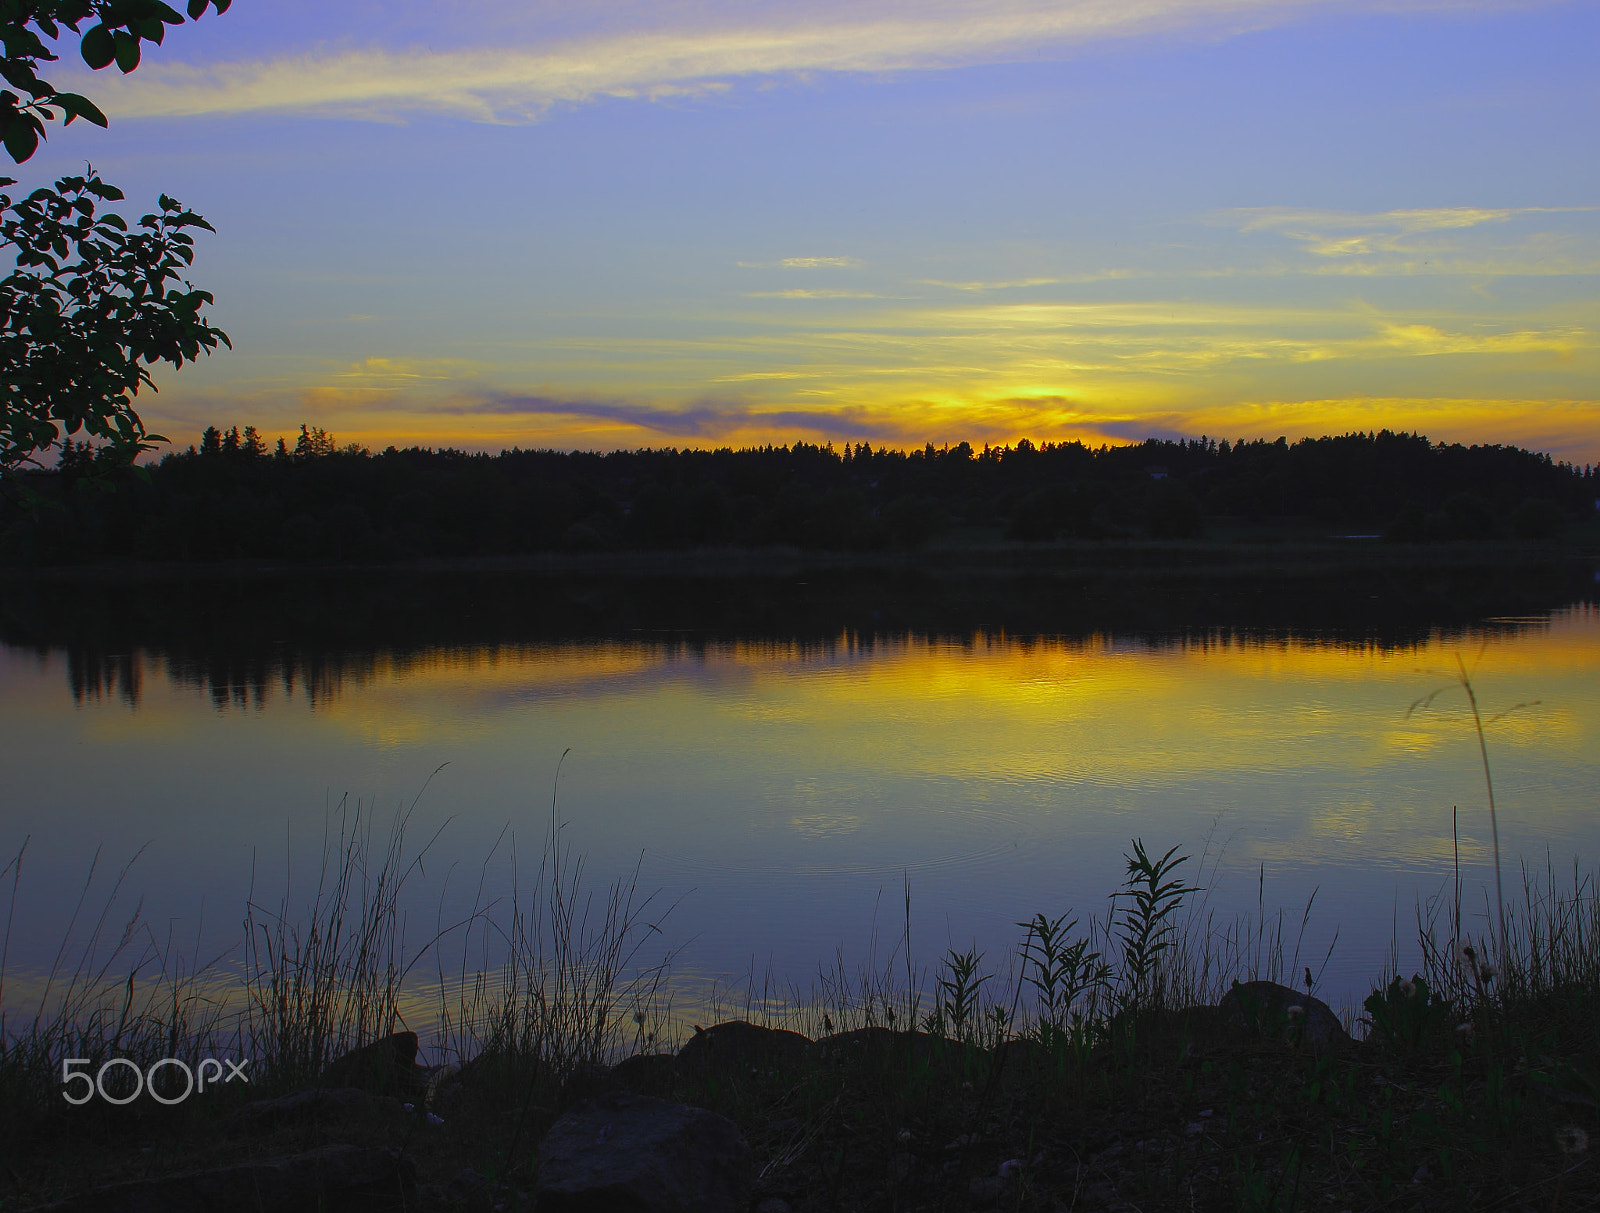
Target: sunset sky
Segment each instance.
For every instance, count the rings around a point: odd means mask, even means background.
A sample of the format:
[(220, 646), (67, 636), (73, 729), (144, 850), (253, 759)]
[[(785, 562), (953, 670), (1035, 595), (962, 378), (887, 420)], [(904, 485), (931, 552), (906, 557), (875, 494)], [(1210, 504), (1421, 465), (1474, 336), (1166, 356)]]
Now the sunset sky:
[(101, 102), (113, 124), (60, 130), (17, 174), (29, 186), (92, 161), (141, 214), (164, 189), (213, 221), (192, 273), (236, 347), (158, 380), (140, 405), (151, 427), (186, 445), (208, 421), (288, 434), (307, 422), (365, 444), (598, 448), (869, 440), (875, 444), (1303, 435), (1389, 427), (1459, 442), (1514, 442), (1582, 462), (1600, 460), (1600, 9), (1587, 3), (1306, 0), (853, 0), (849, 3), (566, 0), (236, 0), (231, 12), (174, 30), (132, 76), (87, 72), (72, 45), (45, 77)]

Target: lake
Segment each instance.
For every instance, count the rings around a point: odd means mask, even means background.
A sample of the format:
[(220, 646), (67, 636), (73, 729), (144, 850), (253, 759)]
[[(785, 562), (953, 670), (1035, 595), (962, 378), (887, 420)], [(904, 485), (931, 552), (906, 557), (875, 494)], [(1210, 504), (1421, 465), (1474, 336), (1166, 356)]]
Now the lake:
[(1600, 858), (1600, 622), (1592, 565), (1481, 570), (1462, 564), (1282, 568), (1247, 563), (1212, 575), (1150, 556), (1131, 565), (1010, 567), (961, 575), (796, 563), (747, 579), (702, 574), (613, 576), (598, 571), (233, 574), (180, 580), (9, 582), (0, 594), (0, 843), (7, 859), (29, 838), (10, 944), (11, 1003), (53, 958), (98, 847), (92, 909), (135, 853), (118, 900), (182, 950), (218, 954), (235, 942), (252, 880), (259, 901), (308, 896), (328, 814), (347, 796), (382, 824), (414, 803), (407, 838), (418, 847), (438, 833), (408, 888), (408, 940), (418, 944), (483, 900), (508, 895), (510, 845), (535, 865), (553, 803), (593, 885), (633, 874), (659, 911), (682, 1007), (700, 1006), (715, 983), (806, 980), (821, 966), (884, 955), (908, 922), (918, 963), (976, 944), (998, 968), (1035, 912), (1103, 916), (1132, 839), (1188, 853), (1215, 917), (1284, 909), (1289, 939), (1335, 1005), (1360, 1000), (1397, 940), (1402, 964), (1413, 963), (1416, 904), (1450, 884), (1457, 856), (1479, 922), (1492, 870), (1483, 768), (1455, 663), (1464, 661), (1485, 714), (1508, 885), (1521, 891), (1520, 864), (1566, 872)]

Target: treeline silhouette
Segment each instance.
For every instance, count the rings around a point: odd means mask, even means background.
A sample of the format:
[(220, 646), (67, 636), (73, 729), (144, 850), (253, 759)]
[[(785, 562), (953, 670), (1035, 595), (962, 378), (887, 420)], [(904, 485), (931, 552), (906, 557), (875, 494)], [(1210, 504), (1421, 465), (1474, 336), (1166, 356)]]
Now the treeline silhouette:
[(1512, 446), (1432, 444), (1425, 436), (1384, 431), (1290, 442), (1191, 440), (1093, 448), (1078, 442), (974, 448), (966, 444), (916, 450), (806, 444), (711, 450), (644, 449), (606, 454), (513, 449), (493, 456), (450, 449), (391, 448), (375, 454), (312, 427), (270, 448), (254, 428), (209, 428), (201, 443), (142, 472), (107, 467), (104, 453), (69, 441), (57, 469), (36, 475), (0, 507), (0, 557), (24, 563), (75, 563), (119, 556), (194, 563), (255, 557), (309, 561), (389, 561), (431, 557), (734, 546), (836, 550), (917, 549), (964, 527), (1015, 540), (1197, 538), (1223, 522), (1299, 522), (1411, 542), (1553, 537), (1595, 508), (1597, 471)]

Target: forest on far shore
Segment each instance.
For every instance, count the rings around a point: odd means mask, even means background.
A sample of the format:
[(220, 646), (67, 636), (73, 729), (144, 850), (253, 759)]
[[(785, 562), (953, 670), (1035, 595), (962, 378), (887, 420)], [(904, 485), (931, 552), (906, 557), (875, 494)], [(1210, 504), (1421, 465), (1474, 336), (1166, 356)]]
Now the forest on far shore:
[(1580, 467), (1513, 446), (1434, 444), (1422, 435), (1380, 431), (1297, 441), (1157, 440), (1095, 448), (1076, 442), (973, 448), (966, 443), (910, 450), (806, 444), (735, 449), (646, 449), (605, 454), (514, 449), (491, 455), (448, 449), (342, 447), (320, 428), (303, 427), (296, 443), (268, 447), (254, 428), (212, 428), (199, 446), (169, 454), (148, 469), (115, 468), (93, 447), (68, 441), (58, 467), (12, 480), (0, 496), (0, 560), (15, 564), (72, 564), (122, 558), (193, 563), (258, 558), (301, 561), (381, 561), (548, 552), (787, 546), (820, 550), (918, 549), (961, 531), (1016, 541), (1196, 539), (1244, 524), (1285, 523), (1411, 543), (1554, 538), (1595, 512), (1600, 468)]

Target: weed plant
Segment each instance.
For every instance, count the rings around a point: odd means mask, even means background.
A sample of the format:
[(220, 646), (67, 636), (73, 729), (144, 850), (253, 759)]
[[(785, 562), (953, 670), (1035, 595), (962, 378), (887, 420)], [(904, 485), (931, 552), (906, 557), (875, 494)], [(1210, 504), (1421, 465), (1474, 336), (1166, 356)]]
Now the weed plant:
[(613, 882), (598, 898), (585, 887), (585, 864), (564, 840), (555, 797), (533, 889), (525, 893), (516, 875), (515, 839), (511, 839), (513, 883), (509, 914), (501, 921), (479, 902), (468, 922), (468, 933), (476, 933), (481, 958), (500, 953), (500, 961), (468, 974), (464, 948), (460, 977), (441, 1000), (439, 1034), (446, 1053), (479, 1069), (478, 1081), (548, 1098), (584, 1069), (617, 1060), (623, 1053), (655, 1048), (665, 1007), (663, 983), (670, 969), (670, 952), (642, 965), (639, 956), (648, 941), (663, 937), (659, 921), (648, 921), (656, 898), (640, 894), (637, 866), (630, 877)]
[(404, 842), (412, 810), (396, 815), (381, 848), (374, 845), (372, 823), (361, 804), (344, 800), (328, 819), (315, 891), (303, 917), (294, 912), (291, 879), (276, 912), (264, 908), (250, 895), (244, 926), (244, 979), (247, 1009), (242, 1031), (249, 1052), (267, 1086), (287, 1088), (313, 1081), (331, 1058), (393, 1032), (401, 1023), (400, 1000), (408, 973), (427, 953), (426, 946), (407, 956), (399, 905), (404, 884), (418, 870), (429, 847), (408, 860)]

